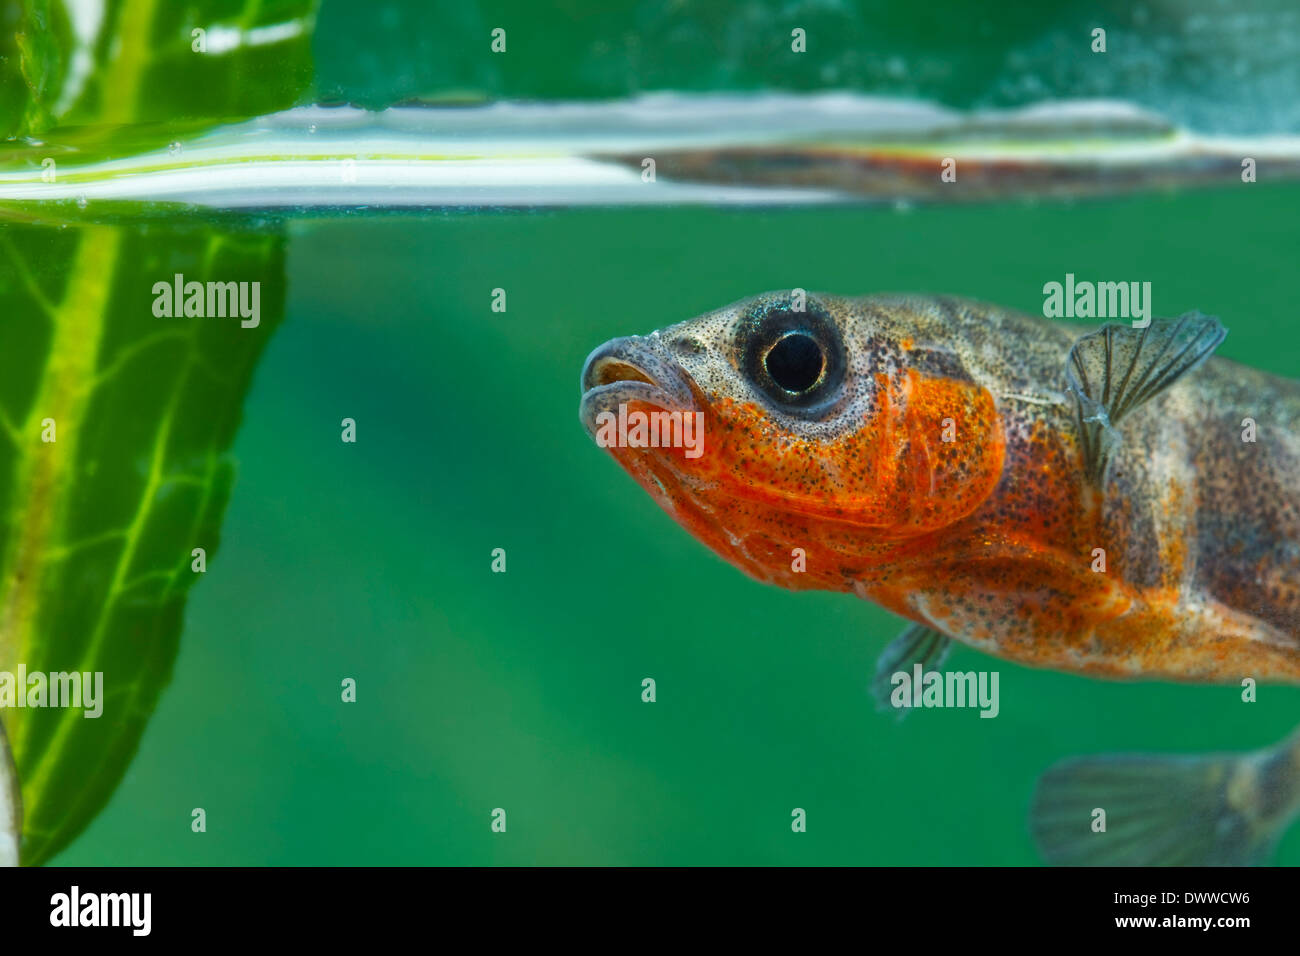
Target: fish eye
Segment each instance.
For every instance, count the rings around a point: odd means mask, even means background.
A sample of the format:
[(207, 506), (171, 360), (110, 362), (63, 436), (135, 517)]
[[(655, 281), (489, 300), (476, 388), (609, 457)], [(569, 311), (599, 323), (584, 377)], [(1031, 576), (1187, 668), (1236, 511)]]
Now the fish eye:
[(805, 416), (814, 416), (838, 396), (846, 364), (840, 335), (832, 318), (811, 300), (804, 312), (775, 304), (760, 305), (745, 317), (738, 330), (738, 358), (747, 377), (767, 395), (774, 405)]
[(784, 390), (796, 394), (808, 391), (820, 380), (825, 369), (825, 357), (821, 347), (813, 337), (802, 332), (789, 332), (777, 340), (763, 358), (764, 367), (773, 381)]

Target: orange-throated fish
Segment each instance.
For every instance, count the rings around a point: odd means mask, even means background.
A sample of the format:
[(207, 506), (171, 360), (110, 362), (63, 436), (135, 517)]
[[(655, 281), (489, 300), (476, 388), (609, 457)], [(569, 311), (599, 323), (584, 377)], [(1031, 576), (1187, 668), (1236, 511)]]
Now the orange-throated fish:
[(1201, 315), (1084, 328), (948, 297), (863, 297), (768, 293), (649, 334), (615, 339), (592, 352), (582, 372), (581, 416), (588, 430), (665, 510), (702, 542), (752, 577), (788, 588), (845, 591), (867, 598), (913, 622), (885, 651), (877, 668), (876, 696), (888, 696), (888, 675), (938, 663), (953, 639), (1015, 662), (1108, 678), (1155, 678), (1210, 682), (1300, 682), (1300, 396), (1300, 384), (1210, 356), (1227, 332), (1217, 319)]

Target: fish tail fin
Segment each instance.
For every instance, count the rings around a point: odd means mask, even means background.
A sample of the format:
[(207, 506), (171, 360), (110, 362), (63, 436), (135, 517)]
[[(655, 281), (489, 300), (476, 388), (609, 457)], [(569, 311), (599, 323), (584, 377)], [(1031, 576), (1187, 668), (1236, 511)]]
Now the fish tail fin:
[(1057, 865), (1179, 866), (1248, 866), (1266, 862), (1282, 833), (1300, 810), (1300, 739), (1299, 735), (1273, 748), (1252, 753), (1197, 756), (1106, 755), (1066, 760), (1049, 769), (1039, 780), (1030, 816), (1032, 835), (1045, 862)]

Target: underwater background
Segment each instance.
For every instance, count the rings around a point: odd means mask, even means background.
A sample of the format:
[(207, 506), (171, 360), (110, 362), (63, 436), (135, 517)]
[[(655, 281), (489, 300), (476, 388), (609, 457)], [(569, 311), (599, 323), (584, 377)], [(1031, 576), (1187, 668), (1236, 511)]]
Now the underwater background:
[[(847, 594), (788, 593), (750, 581), (688, 537), (587, 437), (577, 419), (578, 375), (587, 352), (613, 336), (646, 332), (764, 290), (797, 287), (846, 295), (885, 292), (949, 293), (1040, 313), (1043, 283), (1065, 277), (1150, 281), (1156, 316), (1197, 309), (1220, 316), (1231, 332), (1217, 354), (1286, 376), (1300, 372), (1296, 285), (1300, 184), (1259, 183), (1088, 200), (765, 210), (690, 208), (382, 213), (300, 218), (289, 226), (286, 317), (261, 358), (233, 452), (239, 469), (217, 556), (190, 596), (175, 673), (110, 804), (55, 864), (755, 864), (1034, 865), (1026, 817), (1035, 778), (1057, 759), (1086, 753), (1239, 751), (1274, 743), (1300, 722), (1300, 688), (1261, 687), (1258, 703), (1242, 703), (1239, 688), (1105, 682), (1023, 668), (958, 646), (946, 667), (1000, 672), (1001, 712), (990, 721), (973, 710), (921, 710), (900, 721), (877, 711), (868, 689), (876, 657), (904, 622)], [(439, 91), (553, 98), (619, 96), (645, 89), (849, 88), (966, 106), (1012, 105), (1053, 96), (1120, 96), (1205, 131), (1295, 132), (1300, 124), (1294, 10), (1258, 3), (1256, 21), (1229, 4), (916, 4), (791, 3), (777, 15), (761, 4), (624, 4), (410, 3), (323, 4), (314, 41), (317, 96), (374, 105)], [(1104, 78), (1072, 35), (1109, 16), (1125, 34), (1176, 44), (1162, 60), (1126, 53)], [(835, 46), (787, 75), (758, 37), (804, 23)], [(464, 52), (500, 22), (510, 22), (513, 54), (498, 68)], [(1300, 827), (1291, 829), (1273, 861), (1300, 864)], [(151, 226), (184, 234), (206, 228), (199, 214)], [(357, 679), (357, 704), (339, 704), (341, 678)], [(341, 418), (356, 418), (357, 444), (339, 442)], [(206, 808), (207, 833), (191, 833), (188, 811)], [(492, 549), (507, 549), (508, 573), (490, 572)], [(506, 808), (509, 832), (492, 833), (490, 813)], [(808, 811), (807, 833), (790, 832), (794, 807)], [(495, 287), (508, 290), (507, 312), (490, 309)], [(644, 677), (656, 679), (657, 702), (641, 702)]]

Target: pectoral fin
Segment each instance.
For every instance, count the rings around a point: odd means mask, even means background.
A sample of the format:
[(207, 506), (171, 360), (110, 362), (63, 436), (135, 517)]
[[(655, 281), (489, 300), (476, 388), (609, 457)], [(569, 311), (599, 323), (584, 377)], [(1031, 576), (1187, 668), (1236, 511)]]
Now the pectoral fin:
[(1205, 360), (1223, 340), (1227, 331), (1217, 318), (1191, 311), (1176, 319), (1156, 319), (1143, 329), (1112, 322), (1078, 340), (1070, 350), (1066, 370), (1068, 387), (1074, 397), (1089, 477), (1099, 485), (1103, 484), (1110, 457), (1119, 440), (1118, 426), (1126, 416), (1174, 383)]
[(911, 674), (915, 664), (920, 663), (925, 671), (936, 669), (947, 655), (952, 643), (950, 638), (934, 629), (913, 623), (896, 638), (888, 644), (879, 657), (871, 686), (871, 691), (879, 710), (894, 710), (900, 719), (907, 713), (906, 709), (894, 708), (891, 703), (892, 679), (894, 674), (901, 671)]

